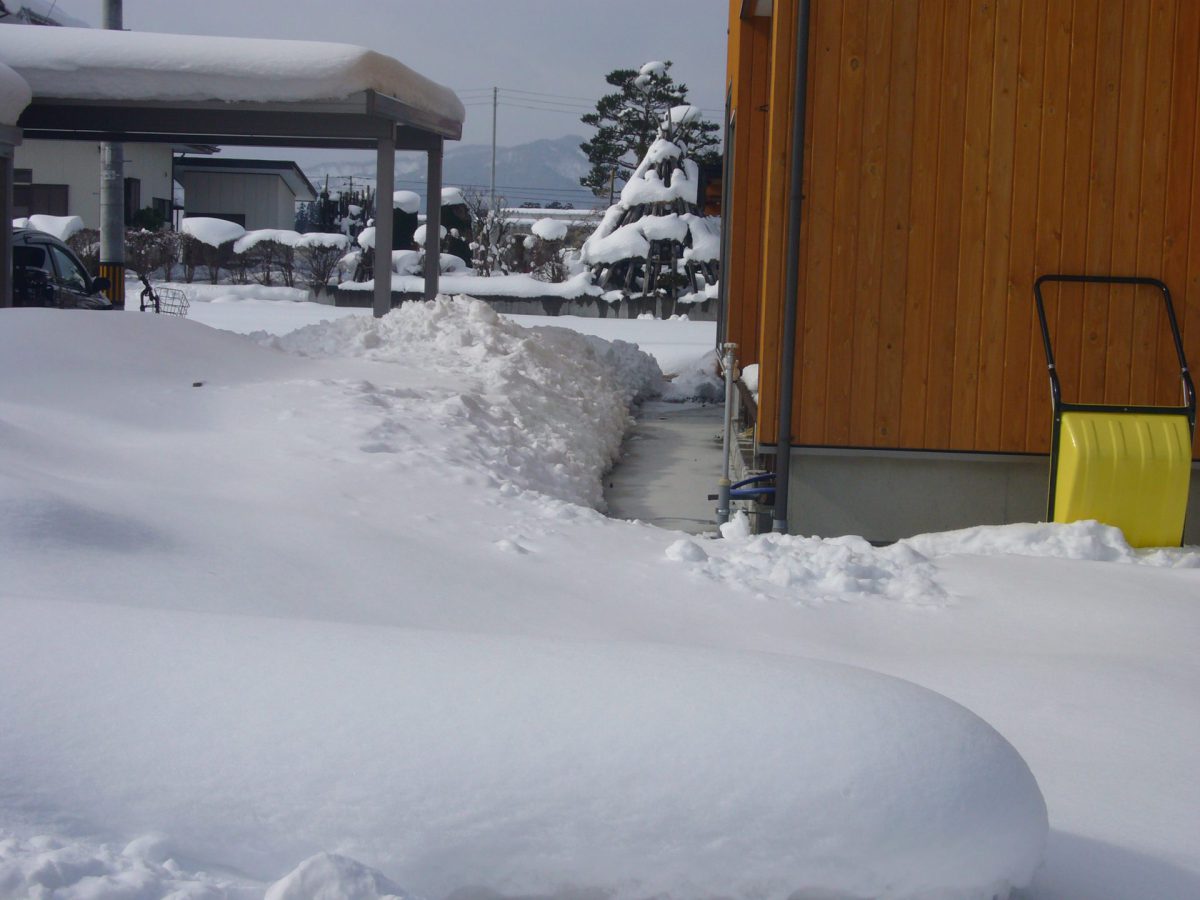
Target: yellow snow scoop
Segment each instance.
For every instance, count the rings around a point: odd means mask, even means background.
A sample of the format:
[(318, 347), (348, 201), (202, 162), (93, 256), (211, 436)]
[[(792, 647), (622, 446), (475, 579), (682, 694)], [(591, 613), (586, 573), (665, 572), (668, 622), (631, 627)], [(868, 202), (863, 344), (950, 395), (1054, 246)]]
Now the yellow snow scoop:
[[(1119, 276), (1044, 275), (1035, 280), (1034, 291), (1051, 385), (1053, 417), (1047, 520), (1061, 523), (1091, 518), (1120, 528), (1132, 547), (1176, 546), (1182, 543), (1191, 468), (1191, 450), (1196, 418), (1196, 397), (1168, 287), (1157, 279)], [(1069, 403), (1063, 401), (1043, 302), (1042, 285), (1048, 282), (1148, 286), (1158, 290), (1164, 302), (1180, 367), (1183, 396), (1182, 406), (1151, 406)]]

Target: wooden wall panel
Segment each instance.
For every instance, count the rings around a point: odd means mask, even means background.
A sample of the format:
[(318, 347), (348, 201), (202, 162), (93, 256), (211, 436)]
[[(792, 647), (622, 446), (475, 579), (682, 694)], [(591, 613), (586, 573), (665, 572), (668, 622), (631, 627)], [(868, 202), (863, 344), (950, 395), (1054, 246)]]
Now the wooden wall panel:
[[(803, 296), (824, 297), (830, 293), (833, 229), (833, 204), (837, 150), (835, 141), (817, 139), (816, 122), (832, 122), (837, 115), (838, 90), (840, 79), (842, 19), (840, 7), (834, 4), (814, 4), (810, 26), (809, 75), (809, 118), (813, 125), (806, 130), (806, 167), (802, 233), (803, 258), (802, 262)], [(824, 439), (826, 405), (827, 359), (831, 305), (827, 303), (802, 304), (798, 311), (797, 362), (798, 376), (793, 414), (797, 432), (805, 442), (818, 442)]]
[(884, 196), (879, 322), (875, 408), (872, 441), (894, 442), (897, 438), (899, 428), (906, 304), (905, 289), (908, 270), (907, 250), (914, 179), (913, 154), (919, 15), (918, 4), (897, 4), (892, 19), (890, 70), (887, 81), (889, 93), (888, 129), (886, 139), (889, 152), (884, 157), (886, 176)]
[[(757, 348), (761, 374), (759, 385), (759, 407), (775, 409), (780, 392), (779, 377), (780, 344), (783, 316), (783, 284), (788, 249), (786, 244), (791, 138), (792, 87), (795, 83), (795, 4), (780, 4), (773, 14), (769, 59), (770, 82), (767, 119), (767, 137), (763, 154), (766, 165), (766, 181), (761, 205), (763, 220), (763, 240), (757, 263), (761, 270), (761, 300)], [(747, 353), (738, 353), (744, 363), (752, 361)], [(772, 430), (769, 440), (776, 440)], [(773, 419), (763, 424), (773, 425)]]
[(907, 276), (904, 282), (904, 330), (899, 392), (899, 422), (897, 430), (881, 442), (886, 444), (897, 435), (899, 446), (917, 447), (925, 445), (924, 413), (926, 401), (930, 335), (930, 317), (934, 262), (933, 256), (938, 182), (942, 152), (941, 144), (932, 138), (937, 132), (941, 109), (943, 81), (941, 63), (946, 13), (945, 5), (938, 2), (917, 3), (916, 66), (910, 147), (911, 151), (911, 199), (907, 238)]
[[(1047, 452), (1050, 393), (1033, 309), (1032, 282), (1044, 273), (1140, 274), (1161, 277), (1172, 287), (1193, 366), (1200, 367), (1200, 4), (1185, 0), (857, 0), (812, 0), (805, 196), (793, 440), (801, 444), (1004, 452)], [(1152, 299), (1127, 289), (1066, 287), (1047, 291), (1047, 307), (1066, 400), (1178, 403), (1178, 373), (1165, 321)], [(782, 202), (787, 184), (772, 168), (788, 165), (781, 137), (791, 132), (779, 79), (795, 76), (779, 58), (771, 64), (772, 106), (765, 194), (756, 200), (766, 223), (762, 261), (760, 352), (765, 369), (778, 362), (784, 261)], [(795, 4), (776, 0), (772, 53), (795, 50), (778, 32), (792, 27)], [(759, 439), (773, 444), (776, 417), (764, 386)]]
[(760, 199), (765, 188), (767, 131), (766, 107), (770, 86), (770, 19), (761, 17), (739, 19), (740, 0), (733, 0), (729, 44), (729, 71), (728, 88), (735, 120), (732, 180), (735, 185), (726, 222), (729, 232), (731, 260), (727, 260), (722, 276), (727, 298), (726, 340), (736, 341), (747, 359), (756, 360), (761, 298), (761, 267), (759, 258), (763, 237), (763, 219)]
[[(1038, 200), (1042, 193), (1040, 164), (1044, 151), (1041, 140), (1044, 104), (1047, 88), (1044, 77), (1048, 52), (1048, 29), (1051, 25), (1045, 4), (1033, 4), (1022, 7), (1017, 70), (1013, 168), (1009, 222), (1010, 246), (1003, 288), (1005, 300), (1003, 372), (999, 392), (998, 433), (991, 437), (1003, 451), (1022, 450), (1027, 430), (1030, 398), (1031, 366), (1037, 348), (1036, 317), (1028, 297), (1022, 296), (1018, 288), (1032, 269), (1037, 255), (1039, 228), (1017, 227), (1017, 223), (1035, 222), (1038, 218)], [(1056, 247), (1051, 243), (1051, 253), (1056, 254)]]

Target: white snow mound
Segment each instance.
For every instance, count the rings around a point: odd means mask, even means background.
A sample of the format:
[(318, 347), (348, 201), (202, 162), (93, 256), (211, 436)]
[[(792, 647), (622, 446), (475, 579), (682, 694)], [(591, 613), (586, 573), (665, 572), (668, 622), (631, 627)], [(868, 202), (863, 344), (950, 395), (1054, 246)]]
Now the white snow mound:
[(378, 872), (344, 856), (330, 853), (319, 853), (304, 861), (286, 876), (273, 884), (267, 891), (263, 900), (410, 900), (411, 896)]
[[(75, 215), (61, 216), (56, 216), (44, 214), (34, 214), (23, 220), (23, 226), (47, 233), (64, 241), (85, 227), (81, 218)], [(17, 226), (16, 219), (13, 226)]]
[(568, 224), (559, 220), (547, 217), (535, 221), (531, 228), (533, 234), (540, 239), (547, 241), (562, 241), (568, 233)]
[(245, 229), (239, 224), (222, 219), (209, 217), (188, 216), (181, 221), (180, 231), (185, 234), (190, 236), (203, 243), (213, 247), (219, 247), (223, 244), (236, 241), (245, 235)]
[(629, 405), (660, 392), (663, 378), (655, 360), (627, 342), (608, 342), (559, 328), (528, 329), (504, 319), (481, 301), (441, 297), (429, 303), (406, 303), (383, 318), (351, 317), (306, 327), (281, 337), (262, 336), (263, 343), (302, 356), (358, 357), (450, 372), (473, 379), (477, 389), (449, 396), (432, 407), (447, 426), (469, 433), (460, 446), (488, 474), (523, 488), (539, 490), (557, 498), (596, 507), (603, 505), (600, 477), (616, 458), (629, 418)]
[(420, 205), (420, 197), (417, 193), (407, 190), (398, 190), (393, 192), (393, 207), (409, 214), (416, 213)]
[[(1027, 766), (1008, 743), (971, 712), (921, 687), (860, 669), (798, 658), (616, 642), (566, 642), (397, 628), (367, 628), (297, 620), (188, 616), (185, 624), (157, 610), (17, 600), (0, 610), (0, 627), (14, 639), (0, 662), (6, 776), (36, 797), (53, 784), (58, 797), (82, 798), (88, 818), (118, 832), (155, 821), (182, 857), (213, 859), (262, 879), (327, 846), (366, 862), (418, 895), (440, 897), (473, 885), (511, 895), (558, 895), (563, 884), (599, 891), (619, 900), (645, 898), (825, 896), (983, 900), (1027, 884), (1040, 862), (1047, 833), (1046, 805)], [(54, 681), (96, 684), (87, 721), (69, 726), (23, 698), (42, 697), (44, 670), (33, 663), (49, 641), (63, 652)], [(391, 884), (349, 863), (321, 856), (275, 886), (279, 898), (304, 896), (304, 888), (394, 892)], [(113, 681), (145, 685), (144, 698), (162, 695), (186, 715), (146, 715)], [(162, 766), (162, 747), (178, 748)], [(29, 615), (34, 602), (52, 615)]]

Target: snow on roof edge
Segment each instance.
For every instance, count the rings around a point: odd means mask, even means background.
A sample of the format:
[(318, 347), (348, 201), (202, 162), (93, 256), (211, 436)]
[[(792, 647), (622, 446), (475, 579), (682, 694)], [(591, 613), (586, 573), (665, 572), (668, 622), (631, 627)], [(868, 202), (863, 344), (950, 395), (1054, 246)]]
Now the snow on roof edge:
[(0, 58), (28, 83), (35, 98), (65, 98), (92, 100), (180, 102), (213, 101), (236, 102), (295, 102), (341, 100), (370, 89), (419, 110), (461, 124), (465, 119), (465, 108), (452, 90), (425, 77), (393, 58), (361, 46), (324, 42), (64, 28), (6, 28), (0, 31)]
[(31, 88), (21, 76), (5, 63), (0, 62), (0, 125), (10, 126), (15, 125), (21, 113), (29, 103), (31, 99)]

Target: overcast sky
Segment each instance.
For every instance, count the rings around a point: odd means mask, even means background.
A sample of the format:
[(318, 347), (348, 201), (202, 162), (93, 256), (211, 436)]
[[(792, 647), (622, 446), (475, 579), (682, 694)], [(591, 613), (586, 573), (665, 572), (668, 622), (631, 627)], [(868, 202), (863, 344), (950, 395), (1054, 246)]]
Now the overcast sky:
[[(491, 86), (504, 88), (498, 121), (498, 143), (503, 146), (572, 134), (589, 135), (578, 116), (608, 88), (603, 77), (614, 68), (634, 68), (651, 59), (672, 60), (674, 76), (689, 85), (691, 101), (719, 121), (723, 98), (727, 0), (392, 0), (123, 0), (124, 25), (129, 30), (337, 41), (362, 45), (394, 57), (425, 76), (456, 89), (468, 105), (464, 143), (491, 143)], [(62, 12), (99, 26), (104, 0), (58, 0), (57, 6)]]

